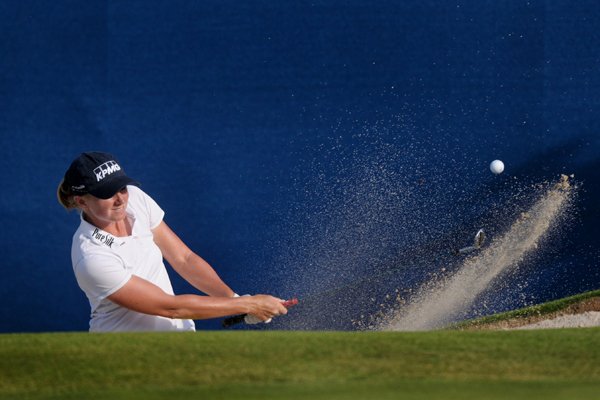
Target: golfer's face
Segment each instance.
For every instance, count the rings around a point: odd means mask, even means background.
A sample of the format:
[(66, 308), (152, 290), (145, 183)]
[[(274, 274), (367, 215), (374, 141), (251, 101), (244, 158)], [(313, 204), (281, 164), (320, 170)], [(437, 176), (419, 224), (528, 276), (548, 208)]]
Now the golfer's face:
[(126, 210), (129, 196), (126, 186), (109, 199), (102, 199), (91, 196), (86, 200), (87, 208), (86, 212), (92, 220), (104, 223), (111, 222), (117, 222), (126, 218)]

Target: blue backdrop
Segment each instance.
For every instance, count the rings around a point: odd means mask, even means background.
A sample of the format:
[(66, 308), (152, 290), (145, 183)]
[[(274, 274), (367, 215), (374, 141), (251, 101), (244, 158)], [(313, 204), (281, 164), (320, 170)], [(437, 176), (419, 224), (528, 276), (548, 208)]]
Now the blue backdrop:
[[(497, 233), (531, 202), (530, 186), (571, 172), (582, 186), (575, 203), (544, 243), (505, 284), (490, 288), (486, 311), (490, 312), (599, 288), (598, 191), (600, 135), (600, 6), (594, 1), (377, 1), (282, 2), (182, 1), (12, 1), (0, 2), (0, 176), (2, 181), (0, 246), (3, 275), (0, 285), (0, 332), (87, 330), (89, 307), (74, 278), (69, 255), (71, 237), (78, 224), (78, 216), (60, 209), (54, 191), (70, 161), (84, 150), (104, 150), (117, 155), (128, 174), (136, 178), (166, 211), (166, 222), (240, 293), (269, 292), (283, 297), (298, 296), (305, 302), (294, 311), (295, 317), (272, 326), (284, 328), (345, 328), (377, 298), (416, 287), (442, 261), (440, 243), (461, 244), (481, 225)], [(493, 177), (487, 166), (496, 157), (506, 162), (506, 173)], [(193, 290), (173, 274), (174, 287), (179, 294)], [(218, 328), (218, 321), (199, 322), (198, 328)]]

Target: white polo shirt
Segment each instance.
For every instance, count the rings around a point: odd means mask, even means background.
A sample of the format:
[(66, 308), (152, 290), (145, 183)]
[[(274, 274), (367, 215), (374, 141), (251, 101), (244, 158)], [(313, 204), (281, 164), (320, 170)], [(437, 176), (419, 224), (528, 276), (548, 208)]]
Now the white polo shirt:
[(160, 224), (164, 216), (164, 212), (153, 199), (136, 186), (128, 186), (129, 198), (126, 212), (132, 224), (132, 235), (127, 237), (116, 237), (95, 227), (82, 218), (80, 225), (73, 237), (71, 256), (76, 279), (80, 287), (85, 293), (90, 303), (91, 311), (90, 332), (125, 331), (195, 331), (193, 320), (180, 320), (139, 313), (113, 303), (107, 297), (125, 285), (133, 274), (158, 286), (166, 293), (173, 295), (173, 290), (160, 250), (153, 240), (152, 230)]

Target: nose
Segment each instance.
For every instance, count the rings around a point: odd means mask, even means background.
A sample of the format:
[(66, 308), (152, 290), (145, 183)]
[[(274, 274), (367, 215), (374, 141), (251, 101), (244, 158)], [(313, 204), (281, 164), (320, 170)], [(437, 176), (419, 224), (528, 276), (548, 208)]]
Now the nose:
[(116, 193), (114, 197), (115, 204), (119, 205), (123, 203), (124, 202), (123, 197), (123, 195), (120, 191)]

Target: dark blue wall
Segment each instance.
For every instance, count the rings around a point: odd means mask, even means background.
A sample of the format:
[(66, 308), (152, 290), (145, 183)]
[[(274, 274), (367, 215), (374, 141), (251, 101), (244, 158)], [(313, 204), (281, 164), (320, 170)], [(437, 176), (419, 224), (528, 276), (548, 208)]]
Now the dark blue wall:
[[(104, 150), (117, 154), (125, 168), (166, 209), (166, 221), (240, 293), (270, 292), (283, 297), (297, 295), (309, 299), (329, 291), (352, 292), (343, 286), (360, 280), (362, 296), (371, 297), (393, 292), (397, 283), (365, 285), (363, 280), (403, 265), (409, 254), (428, 254), (402, 275), (405, 287), (418, 282), (431, 266), (431, 252), (423, 251), (440, 239), (470, 232), (484, 221), (498, 231), (508, 221), (491, 218), (490, 209), (527, 207), (530, 196), (514, 201), (534, 183), (557, 178), (560, 173), (574, 173), (583, 187), (570, 214), (507, 289), (499, 290), (499, 309), (599, 288), (598, 206), (600, 68), (600, 7), (595, 1), (459, 1), (307, 2), (85, 1), (11, 1), (0, 3), (0, 176), (2, 181), (0, 246), (3, 274), (0, 286), (0, 332), (86, 330), (89, 307), (73, 276), (69, 256), (70, 241), (79, 217), (64, 212), (55, 201), (55, 188), (71, 160), (83, 150)], [(486, 168), (495, 157), (504, 160), (507, 172), (496, 178)], [(174, 276), (177, 293), (190, 292), (190, 287)], [(354, 317), (359, 305), (339, 315), (344, 320)], [(217, 322), (201, 322), (198, 327), (215, 328)], [(326, 317), (316, 327), (329, 328)]]

